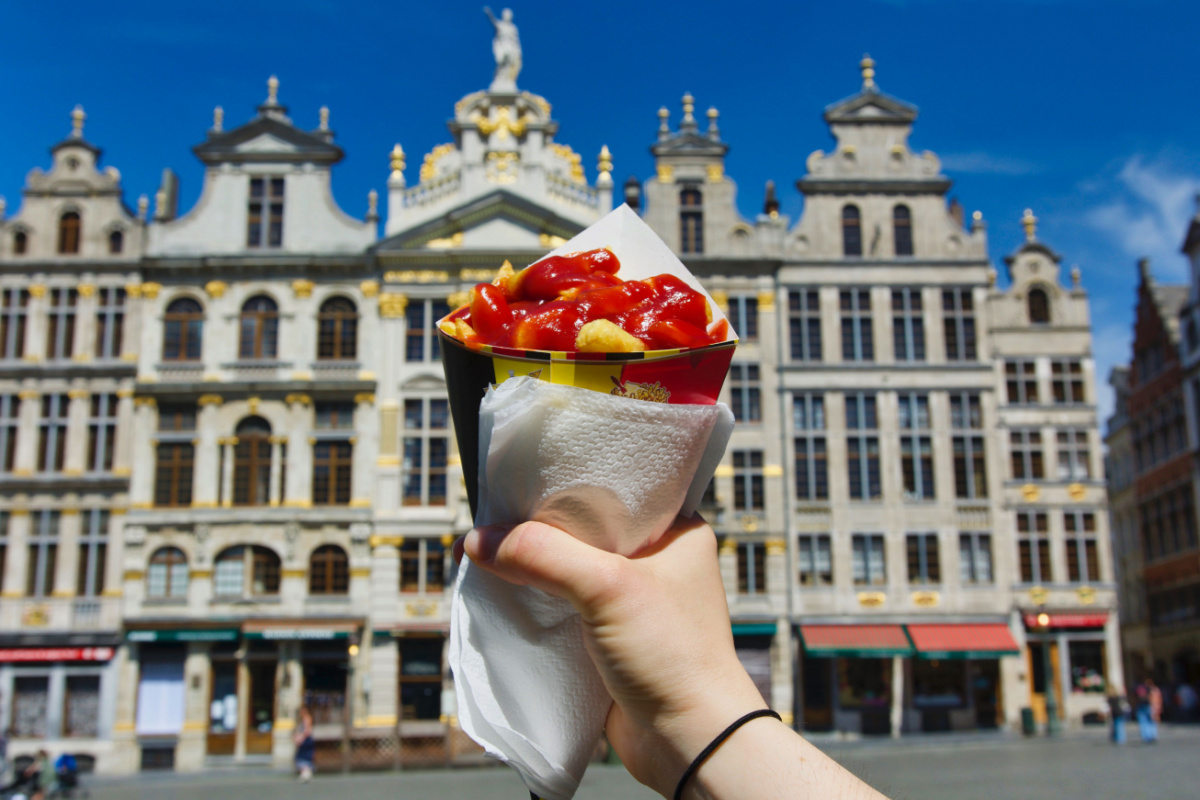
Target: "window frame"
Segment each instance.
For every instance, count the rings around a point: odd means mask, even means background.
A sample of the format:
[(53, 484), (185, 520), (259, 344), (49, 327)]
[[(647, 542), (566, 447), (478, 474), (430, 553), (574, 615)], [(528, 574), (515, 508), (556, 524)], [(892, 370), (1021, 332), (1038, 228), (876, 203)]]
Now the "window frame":
[(797, 538), (797, 585), (802, 589), (833, 587), (832, 540), (831, 534), (799, 534)]
[(932, 586), (942, 585), (939, 536), (935, 533), (908, 533), (906, 537), (906, 549), (907, 581), (909, 585)]
[(1018, 575), (1021, 583), (1028, 585), (1040, 585), (1053, 582), (1053, 555), (1051, 549), (1048, 511), (1020, 508), (1015, 511), (1018, 552)]
[[(169, 362), (189, 362), (200, 361), (203, 356), (203, 332), (205, 325), (204, 305), (192, 297), (184, 296), (173, 299), (166, 307), (163, 317), (162, 360)], [(173, 349), (169, 349), (173, 339), (176, 345)], [(196, 310), (189, 308), (184, 309), (185, 305), (194, 306)]]
[(1041, 428), (1010, 428), (1009, 433), (1010, 467), (1013, 480), (1029, 482), (1045, 480), (1045, 458), (1043, 438)]
[(82, 221), (80, 211), (69, 209), (62, 212), (59, 217), (58, 224), (57, 255), (79, 255), (82, 236)]
[(440, 342), (437, 335), (436, 321), (450, 313), (450, 308), (445, 299), (431, 298), (410, 298), (405, 310), (405, 330), (404, 359), (405, 363), (428, 363), (440, 361)]
[(927, 361), (927, 350), (924, 323), (924, 312), (923, 293), (920, 288), (902, 287), (891, 290), (891, 298), (894, 360), (898, 362), (918, 363)]
[(911, 211), (906, 204), (896, 204), (892, 210), (893, 238), (893, 248), (895, 257), (910, 257), (914, 255), (914, 248), (912, 218)]
[(244, 361), (278, 361), (280, 316), (278, 303), (267, 294), (259, 293), (250, 297), (243, 303), (239, 313), (238, 359)]
[(736, 557), (737, 591), (738, 596), (761, 596), (768, 594), (768, 581), (766, 560), (767, 554), (767, 546), (764, 540), (737, 539), (735, 553)]
[(1068, 582), (1078, 584), (1087, 584), (1102, 581), (1097, 524), (1097, 513), (1090, 509), (1064, 509), (1063, 514), (1065, 552), (1067, 562)]
[(846, 438), (848, 493), (851, 502), (875, 502), (882, 499), (882, 477), (877, 395), (873, 392), (846, 392), (844, 396), (846, 408)]
[(820, 296), (819, 289), (792, 289), (788, 291), (789, 339), (789, 360), (793, 362), (818, 363), (822, 361), (822, 342)]
[(335, 544), (325, 544), (315, 548), (309, 556), (309, 579), (308, 594), (316, 596), (335, 596), (348, 595), (351, 581), (349, 557), (345, 549)]
[(1057, 477), (1059, 481), (1078, 482), (1092, 480), (1091, 451), (1088, 428), (1060, 428), (1055, 431)]
[(734, 491), (733, 506), (734, 511), (752, 514), (765, 512), (765, 455), (763, 449), (749, 448), (732, 450), (733, 472), (733, 487)]
[(942, 307), (946, 361), (951, 362), (964, 362), (977, 361), (979, 357), (978, 338), (975, 315), (976, 309), (972, 288), (943, 288), (942, 293)]
[(13, 287), (0, 287), (0, 358), (11, 361), (24, 358), (30, 311), (31, 293), (27, 288)]
[[(447, 473), (450, 453), (448, 399), (435, 396), (409, 396), (404, 399), (402, 407), (404, 415), (401, 421), (401, 505), (415, 507), (445, 507), (448, 503), (449, 489)], [(419, 407), (416, 427), (410, 408)], [(442, 416), (434, 413), (435, 404), (446, 411)], [(439, 419), (444, 424), (440, 427), (433, 427)], [(440, 485), (441, 494), (435, 493), (436, 485)]]
[(728, 296), (728, 311), (727, 318), (730, 325), (738, 334), (740, 342), (752, 342), (758, 340), (758, 296), (751, 294), (737, 293)]
[(851, 536), (851, 545), (853, 584), (857, 586), (888, 586), (886, 544), (884, 535), (879, 533), (856, 533)]
[(871, 290), (867, 288), (855, 287), (839, 289), (839, 306), (842, 352), (842, 361), (846, 363), (873, 363), (875, 359), (873, 340), (873, 327)]
[(56, 588), (56, 572), (58, 549), (61, 543), (62, 523), (61, 511), (54, 509), (42, 509), (34, 512), (27, 545), (28, 556), (25, 588), (27, 597), (36, 598), (47, 598), (52, 596)]
[[(984, 431), (982, 400), (980, 393), (968, 391), (952, 391), (950, 395), (952, 453), (954, 461), (955, 495), (958, 500), (979, 500), (988, 498), (986, 446)], [(956, 415), (956, 405), (959, 409)]]
[[(936, 478), (932, 439), (932, 426), (930, 416), (928, 394), (920, 392), (902, 391), (897, 393), (899, 415), (901, 471), (904, 500), (915, 502), (927, 502), (936, 499)], [(906, 426), (905, 405), (910, 406)]]
[[(190, 572), (187, 555), (178, 547), (168, 545), (157, 548), (147, 562), (146, 585), (146, 598), (152, 600), (186, 600), (190, 583)], [(156, 593), (153, 582), (156, 568), (161, 566), (163, 578), (163, 593)], [(182, 575), (182, 588), (177, 586), (175, 567), (183, 566)]]
[(88, 440), (86, 471), (93, 473), (111, 473), (114, 466), (119, 416), (119, 397), (114, 393), (92, 393), (89, 400)]
[(247, 201), (247, 226), (246, 245), (247, 249), (277, 249), (282, 248), (283, 229), (286, 194), (286, 184), (285, 177), (277, 175), (258, 175), (249, 177)]
[(1055, 405), (1083, 405), (1087, 403), (1082, 359), (1070, 357), (1051, 358), (1051, 399)]
[(39, 472), (61, 473), (65, 466), (66, 446), (69, 433), (70, 399), (68, 393), (52, 392), (41, 396), (41, 413), (38, 424), (39, 434), (37, 467)]
[(127, 298), (127, 292), (123, 287), (102, 286), (97, 289), (96, 334), (94, 356), (99, 359), (119, 359), (123, 349), (125, 315)]
[(854, 204), (845, 204), (841, 209), (842, 253), (843, 257), (862, 257), (863, 253), (862, 228), (862, 221), (861, 212), (858, 206)]
[(700, 255), (704, 253), (704, 215), (703, 194), (698, 186), (689, 184), (681, 188), (679, 196), (680, 208), (680, 253), (687, 255)]
[(105, 589), (111, 513), (105, 509), (87, 509), (82, 516), (83, 523), (78, 542), (79, 550), (77, 568), (76, 597), (94, 598), (102, 596)]
[[(269, 422), (260, 416), (247, 416), (240, 421), (235, 431), (233, 450), (233, 481), (231, 502), (233, 506), (250, 507), (269, 505), (271, 491), (271, 469), (273, 457), (272, 431)], [(252, 429), (253, 420), (261, 420), (266, 426), (266, 430)]]
[(15, 469), (18, 439), (21, 426), (21, 407), (22, 401), (18, 394), (0, 394), (0, 473), (10, 473)]
[(794, 392), (792, 396), (793, 402), (793, 439), (795, 471), (795, 498), (800, 501), (829, 501), (827, 422), (825, 414), (824, 394), (819, 392)]
[(49, 361), (71, 360), (74, 354), (74, 344), (79, 304), (79, 293), (76, 288), (66, 287), (50, 287), (48, 291), (48, 301), (46, 317), (46, 345), (45, 358)]
[[(992, 546), (992, 537), (990, 532), (959, 532), (960, 583), (967, 585), (993, 585), (995, 578), (995, 573)], [(982, 561), (986, 562), (986, 579), (980, 575), (984, 571), (980, 568)], [(980, 557), (986, 553), (986, 558)]]
[[(357, 359), (357, 344), (359, 313), (354, 301), (342, 295), (336, 295), (327, 299), (321, 304), (317, 317), (317, 361), (352, 361)], [(335, 308), (342, 305), (346, 307)]]
[(734, 362), (730, 365), (729, 381), (730, 391), (730, 405), (735, 421), (740, 424), (760, 424), (762, 420), (761, 385), (761, 366), (754, 362)]

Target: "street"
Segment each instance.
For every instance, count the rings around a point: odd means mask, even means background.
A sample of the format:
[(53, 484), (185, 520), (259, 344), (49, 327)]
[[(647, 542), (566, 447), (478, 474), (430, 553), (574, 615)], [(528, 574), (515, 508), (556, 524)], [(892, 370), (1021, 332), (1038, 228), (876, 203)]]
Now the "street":
[[(830, 743), (821, 745), (843, 764), (894, 799), (955, 800), (1002, 797), (1011, 800), (1059, 800), (1064, 797), (1109, 800), (1154, 796), (1157, 800), (1195, 798), (1200, 780), (1200, 728), (1166, 729), (1160, 743), (1150, 747), (1134, 741), (1116, 749), (1099, 730), (1077, 732), (1051, 742), (1043, 738), (1026, 740), (1003, 736), (937, 740), (932, 737), (899, 742)], [(507, 769), (489, 768), (318, 776), (311, 785), (300, 785), (284, 774), (265, 772), (223, 772), (189, 776), (153, 774), (117, 779), (97, 778), (89, 782), (94, 797), (104, 800), (208, 800), (215, 796), (228, 800), (261, 800), (349, 798), (356, 800), (481, 800), (501, 797), (521, 800), (528, 796), (515, 774)], [(577, 796), (580, 800), (650, 800), (657, 796), (634, 781), (622, 767), (598, 764), (591, 767)]]

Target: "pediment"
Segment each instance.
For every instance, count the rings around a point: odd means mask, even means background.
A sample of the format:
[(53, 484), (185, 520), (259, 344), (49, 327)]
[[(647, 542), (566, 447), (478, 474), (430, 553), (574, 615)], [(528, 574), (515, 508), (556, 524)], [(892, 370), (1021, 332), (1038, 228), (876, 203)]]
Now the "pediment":
[(264, 153), (287, 152), (291, 153), (297, 151), (297, 147), (271, 134), (263, 133), (250, 140), (237, 145), (234, 150), (241, 153), (251, 152)]
[(193, 152), (203, 161), (209, 164), (263, 160), (295, 161), (300, 160), (325, 164), (335, 163), (343, 157), (343, 150), (331, 142), (328, 134), (317, 135), (302, 130), (285, 121), (264, 116), (259, 116), (247, 124), (229, 131), (211, 132), (205, 142), (193, 148)]
[(401, 384), (400, 388), (402, 392), (420, 392), (424, 391), (435, 392), (444, 392), (446, 389), (445, 379), (431, 373), (429, 374), (420, 374), (409, 379)]
[(913, 122), (919, 113), (915, 106), (877, 91), (865, 91), (827, 107), (824, 116), (827, 122), (861, 122), (907, 124)]

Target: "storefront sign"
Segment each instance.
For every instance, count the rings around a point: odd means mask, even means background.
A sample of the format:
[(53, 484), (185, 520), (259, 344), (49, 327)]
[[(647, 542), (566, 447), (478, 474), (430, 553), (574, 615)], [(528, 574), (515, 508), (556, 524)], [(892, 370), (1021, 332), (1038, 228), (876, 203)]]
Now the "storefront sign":
[(1103, 628), (1107, 621), (1107, 613), (1101, 612), (1093, 612), (1089, 613), (1048, 613), (1044, 615), (1049, 619), (1043, 625), (1039, 620), (1039, 614), (1025, 613), (1023, 617), (1025, 626), (1030, 629), (1049, 628)]
[(140, 643), (163, 642), (228, 642), (237, 641), (239, 634), (238, 629), (170, 629), (166, 630), (134, 630), (126, 632), (126, 641)]
[(244, 636), (249, 639), (279, 640), (283, 641), (300, 640), (316, 640), (323, 641), (349, 638), (350, 632), (346, 630), (338, 630), (327, 628), (272, 628), (259, 631), (247, 631)]
[(111, 660), (115, 652), (113, 647), (71, 647), (57, 648), (22, 648), (0, 649), (0, 663), (29, 662), (48, 662), (81, 661), (94, 662)]

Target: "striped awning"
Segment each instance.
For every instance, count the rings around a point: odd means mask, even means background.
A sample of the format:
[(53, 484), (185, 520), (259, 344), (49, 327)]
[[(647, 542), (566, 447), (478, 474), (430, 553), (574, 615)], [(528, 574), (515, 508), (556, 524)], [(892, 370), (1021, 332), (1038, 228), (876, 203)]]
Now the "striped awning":
[(800, 625), (800, 633), (805, 652), (810, 656), (823, 657), (835, 656), (868, 658), (912, 655), (914, 649), (900, 624), (881, 625), (831, 625)]
[(908, 624), (906, 628), (916, 651), (916, 657), (926, 659), (964, 659), (997, 658), (1001, 656), (1019, 654), (1019, 648), (1007, 625), (1003, 623), (978, 623), (974, 624)]

